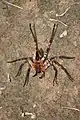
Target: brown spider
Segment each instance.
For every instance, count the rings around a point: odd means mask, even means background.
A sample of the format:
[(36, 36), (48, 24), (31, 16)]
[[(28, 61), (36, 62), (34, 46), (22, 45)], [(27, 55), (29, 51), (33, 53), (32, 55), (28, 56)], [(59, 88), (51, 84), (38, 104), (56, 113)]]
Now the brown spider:
[(36, 48), (36, 54), (32, 57), (27, 57), (14, 60), (10, 61), (8, 61), (8, 63), (12, 63), (18, 61), (24, 60), (24, 61), (20, 66), (18, 71), (15, 77), (20, 76), (22, 69), (25, 63), (28, 63), (29, 67), (26, 74), (25, 81), (23, 87), (24, 87), (27, 82), (28, 85), (29, 80), (29, 76), (31, 68), (35, 69), (35, 74), (32, 76), (35, 77), (38, 73), (42, 73), (42, 75), (38, 78), (43, 78), (45, 75), (45, 70), (51, 66), (52, 66), (55, 72), (54, 78), (53, 81), (53, 86), (55, 81), (57, 85), (57, 74), (58, 72), (56, 67), (55, 64), (61, 67), (62, 70), (63, 68), (63, 71), (67, 74), (68, 78), (72, 81), (74, 80), (64, 66), (57, 61), (57, 57), (59, 59), (73, 59), (76, 57), (61, 56), (56, 56), (49, 58), (48, 57), (49, 52), (51, 47), (51, 45), (53, 41), (53, 39), (57, 30), (58, 25), (56, 24), (54, 24), (52, 31), (52, 33), (49, 41), (48, 48), (47, 47), (45, 54), (42, 48), (39, 49), (38, 47), (37, 38), (35, 27), (35, 23), (33, 26), (33, 30), (32, 31), (31, 23), (29, 24), (30, 30), (34, 39), (34, 41), (36, 45), (35, 44)]

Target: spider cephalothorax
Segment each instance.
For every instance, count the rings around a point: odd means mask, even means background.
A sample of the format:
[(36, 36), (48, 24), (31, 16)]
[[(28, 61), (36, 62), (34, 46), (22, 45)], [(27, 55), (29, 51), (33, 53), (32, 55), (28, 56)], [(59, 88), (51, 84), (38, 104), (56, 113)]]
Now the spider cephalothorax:
[(39, 61), (35, 60), (33, 64), (32, 65), (32, 66), (38, 74), (39, 73), (46, 71), (45, 70), (45, 66), (43, 60), (37, 60)]
[(54, 24), (52, 31), (52, 32), (49, 42), (48, 47), (45, 52), (44, 52), (42, 48), (39, 49), (38, 47), (37, 38), (35, 27), (35, 23), (33, 26), (33, 30), (32, 31), (31, 23), (29, 24), (30, 30), (34, 39), (34, 41), (36, 45), (35, 44), (36, 48), (36, 54), (32, 57), (27, 57), (14, 60), (10, 61), (8, 61), (8, 63), (12, 63), (18, 61), (24, 60), (24, 61), (20, 66), (18, 71), (16, 75), (16, 77), (20, 75), (23, 67), (25, 63), (28, 63), (29, 67), (27, 71), (26, 77), (25, 78), (25, 82), (23, 86), (25, 86), (25, 85), (27, 81), (27, 85), (29, 81), (29, 76), (31, 68), (33, 68), (35, 70), (35, 74), (32, 76), (35, 77), (38, 73), (42, 73), (42, 75), (38, 78), (42, 78), (46, 75), (45, 74), (46, 69), (50, 67), (51, 66), (52, 66), (55, 72), (54, 78), (53, 81), (53, 86), (55, 81), (57, 84), (57, 74), (58, 72), (56, 67), (55, 64), (61, 67), (61, 70), (62, 68), (67, 75), (68, 77), (72, 82), (74, 80), (64, 66), (57, 61), (57, 57), (59, 59), (73, 59), (76, 57), (61, 56), (54, 56), (50, 58), (48, 58), (49, 50), (50, 52), (51, 45), (53, 41), (53, 39), (57, 30), (58, 25), (56, 24)]
[(44, 76), (45, 76), (45, 71), (48, 67), (50, 64), (48, 61), (49, 60), (44, 61), (44, 57), (40, 52), (40, 50), (42, 51), (42, 49), (41, 49), (37, 51), (39, 52), (36, 52), (36, 56), (34, 53), (33, 59), (28, 59), (29, 64), (31, 67), (32, 68), (36, 71), (35, 75), (32, 76), (34, 77), (39, 73), (43, 73), (41, 77), (38, 77), (41, 78)]

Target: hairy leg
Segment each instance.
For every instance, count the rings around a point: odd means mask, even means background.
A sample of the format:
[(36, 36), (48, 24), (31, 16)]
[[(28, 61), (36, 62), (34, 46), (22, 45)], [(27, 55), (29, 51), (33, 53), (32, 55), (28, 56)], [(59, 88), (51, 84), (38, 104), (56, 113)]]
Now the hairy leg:
[(33, 76), (33, 77), (37, 76), (37, 70), (36, 72)]
[(8, 63), (11, 63), (23, 60), (27, 60), (27, 57), (23, 58), (17, 59), (10, 61), (6, 62)]
[(55, 75), (53, 81), (53, 85), (54, 87), (54, 83), (55, 81), (57, 85), (57, 72), (58, 74), (57, 68), (53, 65), (55, 64), (51, 64), (51, 67), (52, 65), (55, 72)]
[(50, 38), (48, 47), (44, 55), (44, 59), (45, 57), (44, 61), (45, 60), (47, 59), (51, 46), (52, 43), (56, 32), (57, 30), (58, 24), (54, 24), (51, 36)]
[(31, 68), (32, 67), (29, 67), (26, 74), (25, 81), (23, 87), (26, 85), (27, 82), (27, 86), (29, 81), (29, 76)]
[(34, 33), (31, 26), (31, 23), (29, 24), (30, 30), (34, 39), (34, 41), (36, 45), (36, 51), (38, 51), (38, 47), (37, 38), (35, 27), (35, 24), (33, 25)]
[(20, 76), (22, 69), (25, 63), (27, 63), (27, 61), (25, 61), (25, 62), (21, 64), (15, 77)]
[(75, 57), (63, 56), (53, 56), (55, 57), (51, 57), (50, 60), (57, 59), (57, 58), (62, 59), (75, 59)]
[(59, 56), (60, 59), (75, 59), (75, 57), (63, 56)]
[[(29, 24), (30, 30), (34, 39), (34, 41), (36, 45), (36, 60), (39, 60), (39, 51), (38, 46), (37, 37), (36, 33), (35, 24), (33, 25), (33, 29), (32, 31), (31, 23)], [(33, 31), (34, 31), (34, 32), (33, 33)]]
[(44, 52), (42, 48), (40, 48), (39, 51), (40, 58), (42, 58), (44, 56)]
[(59, 66), (61, 67), (61, 70), (62, 68), (67, 75), (69, 79), (73, 82), (74, 80), (66, 69), (63, 65), (58, 62), (54, 60), (53, 62)]

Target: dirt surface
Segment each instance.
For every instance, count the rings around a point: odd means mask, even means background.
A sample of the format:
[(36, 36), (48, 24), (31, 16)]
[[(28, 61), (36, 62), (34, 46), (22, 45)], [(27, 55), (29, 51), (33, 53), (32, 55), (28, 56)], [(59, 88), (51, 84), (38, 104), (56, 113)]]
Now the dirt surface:
[[(24, 9), (19, 9), (11, 6), (7, 6), (0, 1), (0, 120), (32, 120), (30, 119), (39, 120), (80, 120), (80, 0), (24, 0), (7, 0), (7, 1), (15, 4), (22, 7)], [(23, 87), (24, 82), (26, 73), (28, 68), (28, 67), (27, 63), (23, 68), (22, 73), (19, 77), (15, 78), (15, 75), (18, 70), (20, 65), (23, 62), (18, 62), (11, 64), (7, 64), (7, 61), (23, 57), (31, 56), (34, 54), (35, 48), (34, 40), (33, 39), (29, 29), (29, 24), (31, 21), (32, 25), (35, 21), (38, 39), (39, 47), (41, 47), (45, 50), (46, 50), (51, 33), (52, 29), (54, 23), (58, 22), (58, 29), (54, 40), (50, 51), (49, 57), (56, 55), (60, 55), (75, 56), (75, 60), (59, 60), (59, 62), (63, 64), (75, 80), (74, 82), (71, 82), (66, 75), (63, 70), (57, 66), (56, 66), (58, 70), (58, 85), (53, 86), (52, 81), (54, 77), (54, 71), (51, 67), (46, 71), (46, 75), (44, 79), (39, 79), (39, 75), (33, 78), (32, 76), (34, 73), (32, 70), (30, 76), (30, 81), (28, 86)], [(60, 36), (65, 30), (67, 33), (64, 37), (60, 38)], [(32, 114), (23, 116), (22, 112), (27, 112)], [(56, 14), (60, 15), (63, 13), (65, 13), (61, 16), (56, 16)], [(11, 83), (9, 77), (9, 75), (11, 78)], [(65, 12), (66, 8), (68, 10)], [(74, 109), (69, 109), (71, 108), (76, 108)], [(65, 108), (65, 107), (69, 107), (70, 108)]]

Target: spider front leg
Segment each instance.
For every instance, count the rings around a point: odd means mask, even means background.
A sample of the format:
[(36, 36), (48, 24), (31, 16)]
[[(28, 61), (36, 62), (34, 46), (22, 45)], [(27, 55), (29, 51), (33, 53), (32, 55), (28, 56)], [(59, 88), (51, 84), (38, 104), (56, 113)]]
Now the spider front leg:
[(56, 32), (57, 30), (58, 24), (54, 24), (52, 31), (52, 32), (49, 42), (48, 48), (47, 48), (45, 53), (44, 56), (44, 61), (47, 59), (51, 46)]
[[(35, 47), (36, 45), (36, 58), (35, 56), (36, 60), (39, 60), (40, 56), (39, 55), (39, 51), (38, 46), (37, 37), (36, 33), (35, 24), (33, 25), (33, 29), (32, 31), (31, 23), (29, 24), (30, 30), (34, 39), (35, 45), (36, 43)], [(33, 33), (33, 31), (34, 31), (34, 32)]]
[(39, 51), (40, 58), (42, 58), (44, 56), (44, 52), (42, 48), (40, 48)]
[(67, 75), (69, 79), (73, 82), (74, 80), (71, 76), (67, 70), (63, 65), (58, 62), (54, 60), (53, 62), (62, 68)]
[(29, 67), (26, 74), (25, 81), (23, 87), (26, 85), (27, 82), (27, 86), (29, 82), (29, 78), (31, 67), (29, 65)]
[(38, 46), (37, 33), (36, 35), (35, 23), (33, 26), (33, 31), (32, 28), (31, 23), (29, 24), (30, 30), (31, 32), (35, 43), (36, 49), (36, 54), (35, 59), (38, 60), (44, 56), (44, 52), (42, 48), (39, 49)]
[[(34, 39), (34, 41), (36, 45), (36, 51), (38, 51), (38, 47), (37, 38), (35, 27), (35, 23), (33, 26), (33, 30), (32, 29), (31, 23), (29, 24), (30, 30)], [(33, 31), (34, 30), (34, 33)]]

